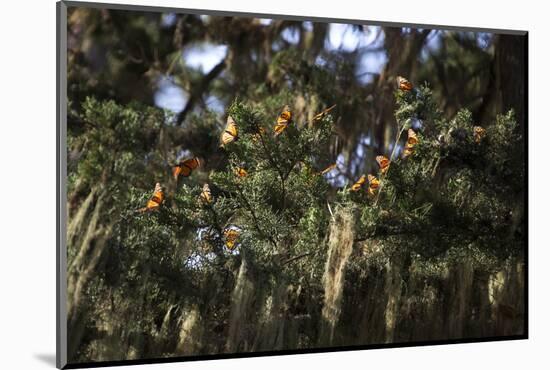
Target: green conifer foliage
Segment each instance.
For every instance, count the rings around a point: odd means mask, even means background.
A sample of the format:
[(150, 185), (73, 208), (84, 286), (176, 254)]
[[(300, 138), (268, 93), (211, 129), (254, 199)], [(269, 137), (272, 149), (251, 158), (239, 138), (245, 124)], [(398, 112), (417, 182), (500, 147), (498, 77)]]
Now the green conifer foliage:
[[(352, 181), (342, 187), (333, 186), (322, 172), (334, 126), (334, 117), (330, 112), (316, 122), (294, 119), (278, 137), (272, 131), (281, 108), (291, 98), (287, 92), (255, 104), (237, 100), (227, 112), (238, 125), (238, 139), (217, 149), (225, 164), (200, 168), (175, 183), (170, 174), (170, 164), (162, 152), (163, 113), (153, 109), (87, 100), (80, 118), (83, 125), (91, 125), (85, 134), (71, 137), (70, 147), (87, 146), (92, 150), (82, 152), (69, 187), (101, 187), (109, 205), (101, 216), (102, 223), (111, 225), (102, 272), (90, 278), (86, 297), (89, 309), (99, 316), (107, 303), (117, 309), (99, 321), (87, 321), (89, 327), (101, 326), (101, 321), (112, 322), (113, 316), (131, 325), (113, 322), (104, 332), (112, 338), (123, 334), (139, 354), (160, 355), (174, 351), (176, 328), (184, 318), (170, 317), (186, 307), (199, 307), (203, 334), (210, 340), (195, 348), (201, 353), (215, 353), (226, 348), (236, 350), (271, 349), (246, 343), (255, 337), (246, 330), (262, 327), (261, 311), (266, 309), (264, 300), (281, 300), (278, 315), (307, 318), (307, 324), (294, 328), (298, 347), (351, 342), (346, 335), (346, 318), (320, 316), (327, 287), (329, 225), (340, 223), (342, 213), (352, 214), (353, 253), (343, 261), (345, 285), (330, 288), (345, 290), (335, 312), (352, 310), (352, 297), (369, 272), (387, 270), (388, 263), (398, 265), (398, 274), (405, 282), (412, 266), (426, 278), (440, 275), (444, 269), (470, 262), (478, 275), (496, 273), (510, 260), (523, 254), (522, 146), (512, 111), (499, 117), (476, 142), (471, 114), (465, 109), (449, 120), (442, 117), (427, 85), (408, 91), (397, 90), (395, 116), (398, 134), (387, 173), (374, 173), (381, 183), (374, 195), (368, 195), (368, 182), (358, 191), (351, 191)], [(249, 304), (245, 318), (231, 314), (236, 286), (242, 278), (237, 272), (244, 264), (255, 298), (239, 296)], [(155, 180), (164, 183), (166, 199), (157, 211), (137, 212), (150, 197)], [(402, 155), (407, 130), (414, 126), (419, 140), (410, 156)], [(106, 355), (102, 336), (88, 343), (86, 356)], [(233, 324), (238, 326), (236, 343), (226, 344), (224, 335)], [(204, 183), (210, 184), (211, 202), (200, 199)], [(330, 335), (317, 326), (328, 319), (333, 327)], [(233, 246), (228, 241), (228, 229), (237, 233)], [(277, 348), (290, 348), (289, 337)], [(237, 175), (238, 168), (246, 169), (246, 176)], [(399, 296), (414, 296), (415, 292), (400, 292)], [(157, 343), (147, 351), (144, 342)]]

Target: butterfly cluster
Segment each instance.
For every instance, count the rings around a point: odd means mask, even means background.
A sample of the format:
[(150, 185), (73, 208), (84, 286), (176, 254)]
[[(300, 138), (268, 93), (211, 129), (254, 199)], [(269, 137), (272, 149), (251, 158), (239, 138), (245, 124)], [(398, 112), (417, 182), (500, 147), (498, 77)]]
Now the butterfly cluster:
[[(176, 165), (172, 166), (172, 176), (176, 184), (179, 179), (189, 177), (197, 169), (204, 165), (204, 161), (197, 157), (189, 157), (181, 160)], [(240, 129), (238, 124), (231, 114), (229, 114), (224, 128), (220, 137), (220, 148), (224, 148), (239, 139)], [(284, 133), (292, 122), (293, 115), (288, 105), (286, 105), (277, 117), (273, 127), (273, 134), (275, 138)], [(160, 183), (156, 183), (152, 197), (147, 202), (146, 206), (138, 210), (139, 213), (156, 211), (160, 208), (165, 199), (164, 191)], [(241, 228), (233, 225), (222, 230), (225, 246), (230, 250), (235, 249), (238, 245), (239, 236), (241, 232)], [(199, 202), (205, 207), (211, 206), (215, 201), (209, 184), (205, 182), (199, 195)], [(233, 170), (236, 178), (242, 180), (248, 176), (248, 169), (246, 165), (242, 163), (237, 166)], [(261, 140), (266, 134), (266, 130), (262, 127), (258, 127), (252, 134), (252, 141), (256, 143)], [(317, 122), (324, 118), (336, 106), (334, 105), (313, 116), (312, 122)], [(335, 163), (319, 173), (325, 174), (335, 168)]]
[[(371, 174), (361, 176), (351, 187), (351, 192), (358, 192), (365, 188), (369, 197), (374, 197), (379, 190), (382, 178), (386, 175), (390, 167), (391, 161), (390, 159), (383, 155), (377, 155), (375, 159), (379, 167), (379, 178)], [(408, 129), (408, 137), (404, 148), (403, 157), (405, 158), (411, 155), (414, 151), (415, 146), (418, 144), (419, 140), (416, 133), (413, 129)], [(403, 77), (398, 76), (396, 80), (398, 89), (402, 91), (409, 92), (413, 90), (413, 86), (412, 83)]]
[[(378, 198), (383, 188), (383, 182), (395, 157), (393, 152), (388, 158), (384, 155), (377, 155), (375, 159), (379, 169), (377, 174), (363, 174), (350, 186), (350, 191), (357, 193), (364, 191), (369, 198)], [(263, 127), (254, 127), (251, 132), (244, 127), (239, 127), (238, 123), (231, 114), (228, 114), (226, 123), (220, 138), (220, 148), (225, 148), (232, 143), (239, 140), (241, 129), (250, 134), (252, 142), (256, 143), (260, 141), (264, 142), (266, 131)], [(189, 177), (195, 170), (203, 165), (203, 161), (197, 157), (191, 157), (182, 160), (172, 167), (172, 175), (176, 183), (180, 177)], [(280, 112), (274, 122), (272, 134), (275, 139), (284, 134), (293, 122), (293, 114), (289, 105), (285, 105)], [(402, 159), (407, 159), (413, 155), (417, 146), (420, 142), (420, 138), (414, 128), (407, 128), (407, 138), (403, 146)], [(157, 182), (152, 196), (148, 201), (145, 207), (138, 211), (145, 212), (158, 210), (164, 201), (164, 194), (161, 184)], [(230, 251), (236, 248), (241, 230), (237, 225), (221, 230), (226, 246)], [(210, 207), (215, 201), (214, 197), (208, 183), (205, 183), (199, 195), (199, 202), (205, 207)], [(396, 80), (397, 84), (396, 88), (405, 94), (411, 94), (416, 90), (412, 83), (399, 75)], [(249, 176), (249, 170), (245, 164), (241, 163), (233, 168), (233, 173), (237, 179), (242, 180)], [(475, 143), (480, 143), (487, 133), (481, 126), (475, 126), (473, 134)], [(336, 107), (333, 105), (314, 115), (310, 122), (314, 123), (320, 121)], [(330, 165), (323, 170), (310, 172), (319, 175), (325, 175), (338, 167), (335, 163)], [(398, 143), (397, 141), (394, 145), (394, 153)]]
[[(382, 183), (390, 168), (391, 163), (394, 158), (393, 152), (390, 158), (383, 155), (379, 155), (375, 157), (377, 163), (379, 168), (379, 178), (371, 174), (361, 176), (349, 189), (353, 192), (358, 192), (363, 189), (366, 189), (368, 196), (373, 197), (382, 190)], [(412, 128), (408, 128), (407, 133), (407, 138), (403, 146), (402, 159), (406, 159), (414, 154), (417, 146), (420, 142), (419, 134)], [(404, 77), (398, 76), (396, 80), (397, 84), (397, 89), (403, 93), (403, 96), (411, 96), (410, 94), (415, 91), (413, 84)], [(474, 126), (473, 131), (474, 143), (479, 144), (486, 135), (486, 130), (479, 126)], [(403, 125), (394, 145), (394, 152), (397, 147), (400, 137), (405, 128)]]

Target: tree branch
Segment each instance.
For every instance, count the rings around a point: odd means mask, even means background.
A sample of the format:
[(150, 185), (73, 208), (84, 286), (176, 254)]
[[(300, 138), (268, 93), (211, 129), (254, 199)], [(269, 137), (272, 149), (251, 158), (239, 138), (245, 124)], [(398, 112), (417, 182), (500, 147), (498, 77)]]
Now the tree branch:
[(226, 66), (225, 58), (213, 68), (210, 72), (205, 75), (198, 85), (192, 89), (190, 96), (183, 111), (178, 114), (176, 124), (181, 126), (189, 112), (191, 112), (197, 102), (208, 89), (209, 86), (212, 81), (219, 76)]
[(276, 249), (278, 248), (276, 242), (271, 235), (270, 235), (261, 229), (257, 216), (254, 210), (247, 199), (239, 185), (238, 189), (238, 193), (240, 197), (241, 197), (246, 208), (250, 213), (253, 219), (254, 225), (258, 232), (262, 235), (266, 237), (273, 245)]
[(283, 261), (281, 265), (283, 266), (289, 263), (294, 261), (308, 256), (312, 254), (312, 252), (308, 252), (286, 259), (288, 260)]

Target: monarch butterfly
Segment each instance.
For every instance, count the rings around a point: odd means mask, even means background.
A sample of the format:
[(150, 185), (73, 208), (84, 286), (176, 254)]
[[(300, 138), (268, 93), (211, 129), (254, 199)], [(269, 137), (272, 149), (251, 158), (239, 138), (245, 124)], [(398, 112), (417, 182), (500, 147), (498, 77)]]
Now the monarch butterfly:
[(245, 168), (241, 167), (237, 167), (235, 170), (235, 173), (237, 176), (242, 178), (247, 176), (248, 174)]
[(285, 105), (285, 106), (279, 116), (278, 116), (276, 124), (274, 128), (275, 134), (277, 136), (281, 134), (288, 126), (292, 119), (292, 114), (288, 105)]
[(409, 129), (408, 132), (408, 136), (403, 155), (403, 157), (407, 157), (413, 153), (414, 151), (414, 147), (418, 142), (418, 138), (415, 132), (411, 129)]
[(153, 211), (158, 209), (163, 202), (164, 198), (164, 194), (161, 186), (160, 183), (156, 183), (154, 191), (152, 196), (148, 201), (145, 207), (138, 210), (140, 212)]
[(376, 160), (380, 168), (380, 172), (383, 174), (384, 174), (388, 171), (390, 163), (390, 161), (387, 157), (380, 155), (378, 156), (376, 156)]
[(374, 196), (377, 189), (379, 188), (380, 182), (376, 177), (370, 174), (368, 176), (369, 187), (368, 188), (368, 195), (370, 196)]
[(336, 163), (329, 165), (328, 167), (321, 171), (321, 175), (324, 175), (328, 173), (337, 167)]
[(398, 89), (405, 91), (411, 91), (413, 87), (412, 83), (403, 77), (399, 76), (397, 78), (397, 85)]
[(208, 184), (206, 182), (203, 186), (202, 191), (200, 195), (200, 199), (205, 203), (208, 204), (212, 203), (212, 195)]
[(313, 117), (312, 122), (316, 122), (320, 120), (327, 115), (330, 111), (336, 107), (336, 104), (328, 108), (327, 108), (321, 112), (317, 114)]
[(173, 176), (176, 181), (180, 175), (186, 177), (190, 176), (193, 170), (202, 165), (202, 161), (198, 158), (196, 157), (192, 157), (194, 158), (189, 158), (182, 161), (177, 165), (173, 167)]
[(365, 175), (362, 175), (357, 182), (354, 183), (351, 188), (352, 189), (350, 190), (355, 192), (360, 190), (366, 181), (366, 179)]
[(223, 231), (223, 232), (225, 239), (225, 246), (231, 251), (235, 249), (237, 243), (236, 243), (239, 236), (239, 232), (237, 229), (233, 228), (228, 228)]
[(484, 138), (486, 134), (486, 130), (483, 128), (479, 126), (474, 126), (474, 139), (475, 143), (480, 143), (483, 138)]
[(237, 140), (238, 134), (238, 129), (236, 123), (233, 118), (229, 115), (227, 119), (226, 125), (221, 137), (221, 147), (234, 141)]

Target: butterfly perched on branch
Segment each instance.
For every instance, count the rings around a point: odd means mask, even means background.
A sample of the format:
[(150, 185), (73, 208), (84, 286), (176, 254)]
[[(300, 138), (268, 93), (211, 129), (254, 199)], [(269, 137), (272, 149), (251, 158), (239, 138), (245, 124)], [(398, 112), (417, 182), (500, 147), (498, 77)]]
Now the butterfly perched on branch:
[(410, 91), (414, 88), (413, 87), (412, 83), (405, 78), (400, 76), (397, 76), (397, 88), (403, 91)]
[(282, 112), (278, 116), (276, 124), (274, 128), (275, 134), (277, 136), (281, 134), (288, 126), (290, 123), (292, 119), (292, 114), (288, 105), (285, 105)]
[(237, 245), (237, 241), (239, 237), (240, 233), (240, 230), (234, 227), (229, 227), (222, 231), (225, 239), (225, 246), (231, 251), (235, 249)]
[(164, 194), (161, 186), (160, 183), (156, 183), (154, 191), (152, 196), (148, 201), (146, 205), (146, 207), (139, 209), (138, 212), (142, 212), (151, 211), (157, 210), (163, 202), (164, 198)]
[(366, 177), (367, 176), (363, 175), (351, 186), (351, 191), (352, 191), (356, 192), (360, 190), (366, 182)]
[(367, 178), (368, 180), (369, 186), (367, 191), (369, 196), (374, 196), (380, 185), (380, 180), (379, 180), (374, 176), (370, 174), (369, 174)]
[(336, 107), (336, 104), (328, 108), (317, 114), (313, 117), (312, 122), (317, 122), (321, 120), (323, 118), (332, 110)]
[(380, 172), (383, 174), (384, 174), (388, 171), (390, 163), (390, 161), (387, 157), (380, 155), (378, 156), (376, 156), (376, 160), (380, 168)]
[(191, 175), (192, 171), (202, 165), (202, 161), (196, 157), (192, 157), (194, 158), (189, 158), (182, 161), (177, 165), (173, 167), (172, 171), (174, 179), (177, 180), (179, 176), (187, 177)]
[(407, 157), (411, 155), (414, 151), (414, 147), (418, 142), (419, 141), (417, 135), (414, 130), (410, 129), (408, 131), (408, 137), (405, 146), (404, 150), (403, 157)]
[(237, 177), (243, 178), (247, 176), (248, 174), (247, 170), (245, 168), (241, 167), (237, 167), (236, 169), (235, 167), (235, 173)]
[(228, 144), (238, 139), (238, 130), (237, 125), (234, 119), (229, 115), (227, 119), (226, 125), (221, 137), (221, 142), (220, 147), (223, 147)]
[(208, 184), (206, 182), (203, 186), (202, 191), (200, 194), (200, 198), (204, 203), (208, 204), (212, 203), (213, 200), (211, 192)]
[(479, 126), (474, 126), (474, 139), (475, 143), (480, 143), (482, 139), (486, 136), (486, 130), (483, 128)]

